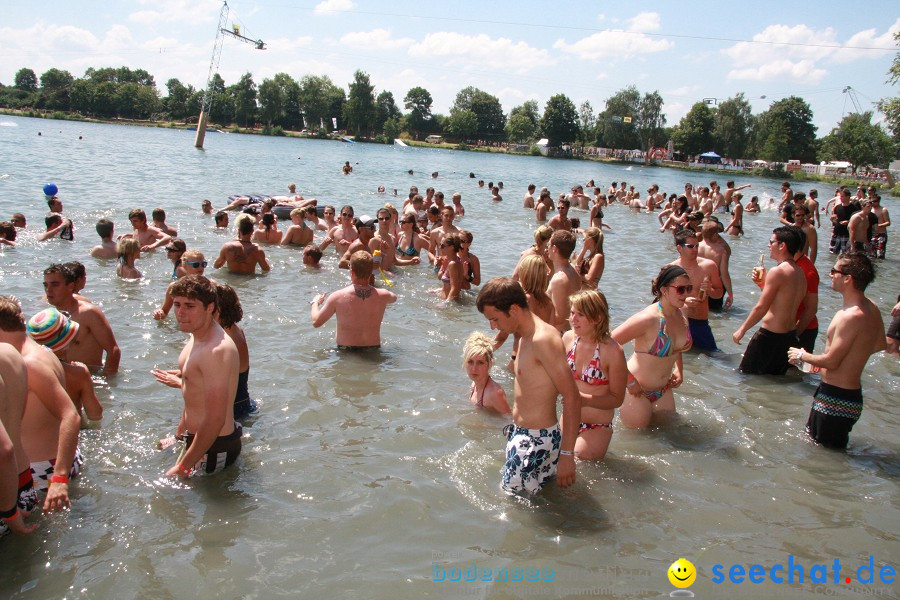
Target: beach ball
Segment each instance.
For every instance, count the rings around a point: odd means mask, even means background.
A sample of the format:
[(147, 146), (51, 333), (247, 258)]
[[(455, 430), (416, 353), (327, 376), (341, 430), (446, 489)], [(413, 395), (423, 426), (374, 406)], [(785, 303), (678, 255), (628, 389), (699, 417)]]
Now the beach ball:
[(43, 190), (44, 194), (49, 197), (58, 194), (58, 188), (56, 184), (51, 182), (44, 185)]

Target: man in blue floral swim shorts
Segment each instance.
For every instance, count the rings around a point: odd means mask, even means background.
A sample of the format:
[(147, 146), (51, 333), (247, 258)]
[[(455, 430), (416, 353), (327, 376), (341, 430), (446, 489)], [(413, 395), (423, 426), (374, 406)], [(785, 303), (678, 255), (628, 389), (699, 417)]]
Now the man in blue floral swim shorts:
[[(575, 483), (576, 474), (573, 451), (578, 431), (580, 411), (580, 396), (565, 359), (565, 350), (557, 329), (534, 316), (529, 309), (525, 292), (513, 278), (499, 277), (488, 281), (477, 296), (477, 308), (488, 320), (492, 327), (520, 339), (515, 361), (515, 377), (513, 418), (515, 423), (506, 427), (506, 463), (503, 470), (502, 487), (505, 491), (536, 493), (555, 475), (561, 488)], [(556, 410), (556, 400), (560, 393), (563, 397), (563, 429), (559, 426)]]

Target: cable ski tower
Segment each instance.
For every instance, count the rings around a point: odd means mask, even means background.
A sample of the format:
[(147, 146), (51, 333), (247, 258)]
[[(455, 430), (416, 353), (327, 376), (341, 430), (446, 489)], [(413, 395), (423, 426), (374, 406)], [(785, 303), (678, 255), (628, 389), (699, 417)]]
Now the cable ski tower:
[(217, 73), (224, 41), (226, 35), (243, 42), (254, 45), (257, 50), (266, 50), (263, 40), (254, 40), (240, 34), (240, 25), (233, 25), (232, 29), (227, 29), (225, 25), (229, 12), (227, 1), (223, 0), (223, 6), (220, 12), (217, 28), (212, 58), (209, 69), (206, 89), (202, 101), (201, 109), (196, 132), (195, 147), (199, 148), (203, 147), (208, 119), (213, 97), (213, 77)]

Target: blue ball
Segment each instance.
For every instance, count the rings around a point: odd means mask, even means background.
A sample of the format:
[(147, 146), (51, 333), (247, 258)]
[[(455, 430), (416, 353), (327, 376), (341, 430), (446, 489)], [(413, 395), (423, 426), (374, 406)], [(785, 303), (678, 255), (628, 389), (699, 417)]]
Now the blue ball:
[(43, 191), (46, 196), (55, 196), (58, 192), (58, 188), (56, 184), (51, 182), (44, 185), (43, 187)]

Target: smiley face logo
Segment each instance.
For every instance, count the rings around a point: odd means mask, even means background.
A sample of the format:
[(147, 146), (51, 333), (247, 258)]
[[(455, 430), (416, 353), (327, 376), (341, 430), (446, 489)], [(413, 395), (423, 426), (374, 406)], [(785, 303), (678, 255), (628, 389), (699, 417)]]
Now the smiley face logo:
[(693, 564), (684, 558), (680, 558), (669, 567), (667, 574), (672, 585), (678, 588), (686, 588), (692, 585), (695, 581), (697, 572)]

